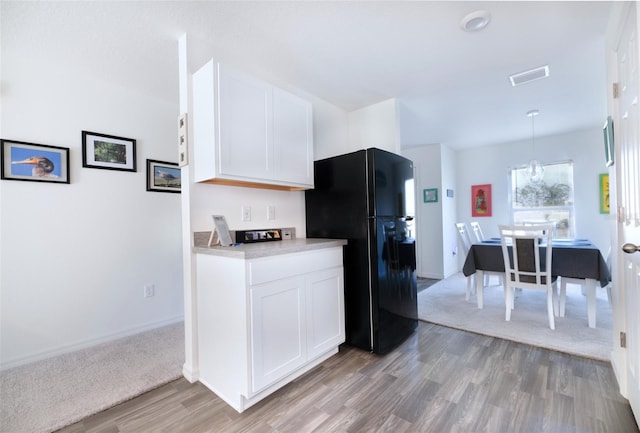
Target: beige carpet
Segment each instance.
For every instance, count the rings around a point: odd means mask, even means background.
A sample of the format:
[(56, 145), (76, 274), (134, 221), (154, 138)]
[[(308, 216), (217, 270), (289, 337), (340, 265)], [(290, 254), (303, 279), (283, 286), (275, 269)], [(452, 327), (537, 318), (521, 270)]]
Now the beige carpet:
[(577, 285), (567, 285), (566, 317), (556, 317), (555, 330), (551, 330), (548, 325), (545, 293), (526, 289), (518, 294), (510, 322), (505, 321), (504, 295), (502, 287), (498, 285), (497, 278), (493, 276), (490, 287), (484, 289), (484, 309), (478, 309), (475, 297), (465, 302), (466, 280), (462, 273), (458, 273), (433, 285), (418, 294), (418, 312), (421, 320), (450, 327), (528, 344), (595, 359), (609, 361), (612, 348), (612, 315), (605, 289), (597, 288), (596, 329), (589, 328), (587, 321), (586, 299)]
[(51, 432), (148, 391), (180, 377), (184, 360), (184, 323), (175, 324), (78, 351), (40, 361), (0, 372), (0, 433), (28, 433)]

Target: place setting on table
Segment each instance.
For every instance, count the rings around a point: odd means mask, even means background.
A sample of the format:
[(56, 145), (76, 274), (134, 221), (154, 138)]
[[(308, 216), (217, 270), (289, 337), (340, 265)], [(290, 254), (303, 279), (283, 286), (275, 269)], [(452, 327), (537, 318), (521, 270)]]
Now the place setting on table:
[[(590, 240), (583, 238), (560, 238), (551, 240), (552, 249), (551, 266), (551, 274), (555, 277), (559, 277), (562, 285), (568, 281), (575, 284), (583, 284), (587, 302), (588, 327), (596, 328), (596, 286), (606, 287), (611, 279), (610, 270), (599, 249)], [(463, 273), (467, 278), (475, 274), (475, 285), (478, 307), (483, 309), (483, 284), (485, 272), (496, 273), (500, 272), (504, 273), (505, 269), (501, 238), (490, 238), (484, 240), (480, 240), (470, 245), (463, 268)], [(546, 253), (546, 244), (542, 242), (539, 246), (539, 254), (542, 258)], [(560, 306), (560, 317), (564, 315), (563, 306)], [(523, 226), (523, 231), (528, 228)]]

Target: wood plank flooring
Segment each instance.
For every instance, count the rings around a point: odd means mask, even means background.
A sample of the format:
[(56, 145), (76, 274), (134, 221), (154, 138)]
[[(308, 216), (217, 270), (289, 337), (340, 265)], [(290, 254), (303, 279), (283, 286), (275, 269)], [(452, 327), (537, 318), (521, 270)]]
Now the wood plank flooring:
[(61, 433), (174, 432), (204, 433), (251, 432), (259, 433), (356, 432), (575, 432), (639, 432), (628, 402), (619, 395), (611, 366), (606, 363), (421, 322), (417, 331), (396, 350), (385, 356), (375, 355), (344, 345), (338, 354), (240, 415), (199, 383), (190, 384), (183, 378), (60, 430)]

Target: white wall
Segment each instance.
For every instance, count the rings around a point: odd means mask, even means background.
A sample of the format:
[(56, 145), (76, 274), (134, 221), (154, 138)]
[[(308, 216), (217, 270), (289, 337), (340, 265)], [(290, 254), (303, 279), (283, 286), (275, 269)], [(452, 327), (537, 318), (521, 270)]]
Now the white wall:
[[(402, 155), (413, 161), (415, 169), (416, 215), (416, 238), (417, 272), (418, 276), (432, 278), (443, 278), (442, 265), (443, 258), (442, 249), (443, 241), (442, 232), (443, 220), (441, 191), (442, 191), (440, 155), (440, 145), (429, 145), (415, 148), (404, 149)], [(438, 188), (438, 202), (423, 203), (423, 189)]]
[[(168, 103), (131, 89), (83, 75), (54, 62), (40, 63), (41, 53), (28, 43), (23, 46), (19, 37), (13, 37), (11, 45), (2, 45), (2, 138), (70, 148), (70, 185), (2, 180), (0, 184), (2, 215), (0, 226), (1, 241), (0, 330), (0, 361), (3, 368), (182, 319), (182, 289), (180, 195), (146, 191), (146, 159), (176, 161), (176, 135), (177, 103)], [(137, 173), (82, 168), (81, 135), (82, 129), (137, 139)], [(155, 284), (155, 297), (144, 299), (142, 290), (145, 284)], [(48, 50), (46, 41), (41, 41), (40, 49)]]
[[(465, 221), (478, 220), (486, 237), (499, 236), (498, 225), (511, 223), (508, 195), (509, 191), (508, 177), (510, 168), (526, 165), (531, 156), (531, 141), (525, 141), (502, 144), (474, 149), (457, 151), (457, 196), (458, 220)], [(600, 126), (592, 129), (545, 137), (536, 137), (535, 156), (541, 163), (548, 163), (571, 160), (574, 164), (575, 236), (590, 239), (606, 254), (610, 244), (610, 236), (606, 222), (611, 217), (599, 213), (598, 177), (600, 173), (606, 173), (602, 132)], [(471, 187), (475, 184), (491, 184), (493, 198), (492, 217), (471, 218)]]
[[(456, 221), (456, 202), (455, 198), (456, 176), (456, 155), (454, 151), (446, 146), (437, 144), (407, 148), (403, 150), (402, 154), (413, 161), (416, 171), (416, 200), (417, 258), (418, 262), (417, 271), (419, 277), (443, 279), (458, 271), (457, 258), (457, 241), (456, 234), (444, 228)], [(438, 188), (438, 202), (424, 203), (423, 190), (431, 188)], [(454, 190), (454, 198), (447, 197), (446, 193), (447, 189)]]
[[(457, 221), (458, 210), (456, 196), (458, 193), (458, 174), (456, 169), (457, 163), (457, 153), (448, 147), (443, 145), (441, 147), (441, 160), (442, 174), (441, 172), (442, 185), (441, 189), (442, 195), (442, 218), (444, 223), (444, 227), (453, 226), (453, 222)], [(457, 236), (457, 232), (449, 230), (443, 230), (442, 236), (443, 238), (442, 253), (443, 257), (442, 262), (442, 270), (445, 278), (452, 275), (458, 271), (458, 257), (460, 254)], [(446, 193), (448, 189), (453, 190), (453, 197), (448, 197)]]
[(353, 151), (375, 147), (395, 153), (400, 154), (396, 103), (395, 99), (391, 99), (354, 111), (348, 113), (349, 130), (348, 139), (349, 151)]

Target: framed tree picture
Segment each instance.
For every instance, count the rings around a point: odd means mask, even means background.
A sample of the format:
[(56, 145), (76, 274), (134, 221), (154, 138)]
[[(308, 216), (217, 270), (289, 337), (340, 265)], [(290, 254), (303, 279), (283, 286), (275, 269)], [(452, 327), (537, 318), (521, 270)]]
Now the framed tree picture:
[(488, 217), (492, 215), (492, 203), (491, 184), (484, 184), (480, 185), (471, 185), (471, 201), (472, 217)]
[(136, 172), (136, 140), (133, 139), (102, 134), (86, 131), (82, 131), (82, 145), (83, 167)]

